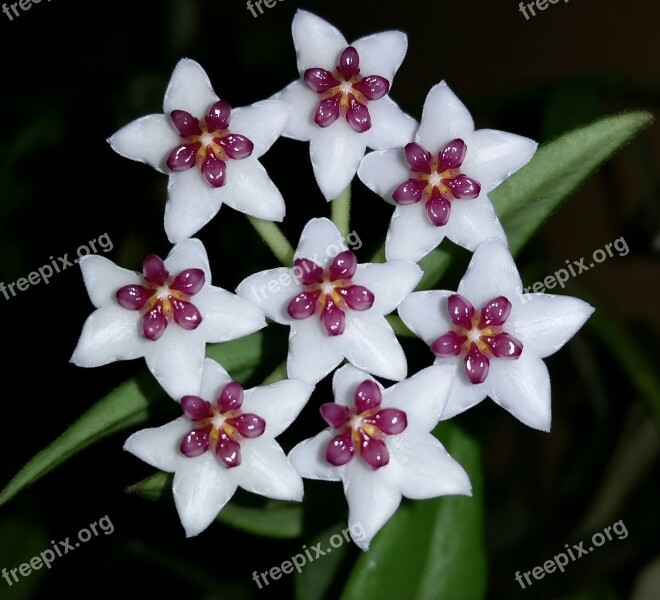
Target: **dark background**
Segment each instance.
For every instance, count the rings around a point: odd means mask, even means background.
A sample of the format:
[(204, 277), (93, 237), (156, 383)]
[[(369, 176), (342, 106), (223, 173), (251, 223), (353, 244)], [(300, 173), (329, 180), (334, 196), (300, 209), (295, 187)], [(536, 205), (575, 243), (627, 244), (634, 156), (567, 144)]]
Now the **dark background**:
[[(658, 4), (641, 0), (563, 0), (526, 21), (514, 0), (490, 2), (310, 2), (280, 1), (255, 20), (241, 0), (96, 1), (44, 0), (11, 22), (0, 12), (1, 77), (0, 126), (0, 281), (10, 283), (107, 232), (115, 246), (107, 256), (125, 267), (138, 269), (145, 253), (170, 251), (162, 226), (166, 177), (114, 154), (104, 140), (127, 122), (145, 114), (162, 111), (162, 96), (174, 65), (183, 55), (195, 59), (207, 70), (217, 93), (235, 106), (247, 105), (277, 92), (297, 76), (289, 26), (296, 8), (307, 8), (336, 25), (349, 41), (388, 28), (408, 32), (409, 52), (393, 83), (392, 98), (418, 119), (428, 88), (444, 78), (471, 110), (478, 128), (498, 128), (546, 141), (570, 128), (628, 108), (657, 111), (660, 98)], [(651, 562), (659, 563), (658, 423), (639, 387), (594, 331), (587, 326), (564, 350), (547, 360), (553, 384), (553, 433), (530, 431), (488, 400), (456, 421), (483, 442), (490, 598), (629, 598)], [(0, 579), (0, 598), (40, 598), (57, 591), (74, 598), (103, 593), (126, 596), (180, 594), (193, 598), (291, 597), (292, 576), (258, 592), (249, 574), (278, 564), (299, 550), (305, 540), (271, 541), (242, 534), (217, 523), (196, 539), (186, 541), (172, 502), (150, 502), (124, 493), (124, 488), (154, 471), (120, 449), (127, 434), (119, 434), (91, 447), (0, 508), (0, 567), (14, 568), (50, 545), (108, 514), (115, 533), (98, 538), (10, 588)], [(657, 372), (660, 331), (659, 293), (660, 211), (657, 174), (660, 137), (654, 125), (609, 161), (548, 222), (519, 259), (526, 285), (624, 236), (631, 253), (614, 257), (570, 282), (564, 292), (584, 298), (618, 323)], [(85, 371), (68, 363), (90, 306), (77, 266), (8, 300), (1, 296), (3, 394), (0, 487), (88, 408), (127, 377), (145, 369), (142, 360)], [(249, 273), (276, 265), (240, 214), (226, 208), (198, 234), (209, 251), (215, 284), (231, 290)], [(294, 242), (307, 219), (330, 213), (311, 175), (306, 144), (281, 139), (262, 161), (288, 202), (284, 230)], [(512, 574), (542, 563), (565, 546), (622, 519), (630, 534), (522, 591)], [(358, 182), (354, 186), (354, 222), (367, 258), (384, 237), (391, 209)], [(340, 521), (345, 505), (339, 486), (305, 483), (328, 498), (328, 522)], [(411, 372), (429, 364), (421, 343), (411, 342)], [(163, 411), (149, 422), (156, 426), (178, 413), (164, 401)], [(310, 434), (299, 425), (284, 439), (287, 446)], [(284, 357), (286, 341), (278, 330), (273, 342)], [(324, 528), (323, 520), (309, 524), (309, 534)], [(461, 269), (441, 285), (451, 290)], [(320, 399), (305, 414), (317, 428), (314, 413)], [(346, 571), (329, 597), (337, 597)]]

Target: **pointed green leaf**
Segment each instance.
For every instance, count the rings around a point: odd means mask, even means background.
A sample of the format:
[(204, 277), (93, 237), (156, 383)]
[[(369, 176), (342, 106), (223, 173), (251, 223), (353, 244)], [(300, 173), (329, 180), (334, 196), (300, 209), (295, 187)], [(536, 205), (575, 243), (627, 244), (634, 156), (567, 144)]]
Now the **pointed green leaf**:
[[(23, 489), (92, 444), (113, 434), (145, 423), (159, 404), (164, 409), (167, 403), (161, 402), (167, 396), (148, 372), (144, 372), (123, 383), (80, 417), (69, 429), (32, 459), (9, 483), (0, 495), (0, 505), (5, 503)], [(208, 345), (206, 355), (218, 361), (231, 373), (238, 378), (239, 374), (246, 375), (259, 364), (263, 339), (261, 332), (241, 339), (223, 344)]]
[(443, 422), (433, 432), (443, 443), (448, 451), (468, 472), (473, 488), (473, 497), (456, 496), (403, 503), (393, 517), (375, 537), (368, 551), (359, 557), (342, 595), (342, 600), (362, 600), (366, 598), (414, 598), (418, 600), (434, 600), (440, 598), (479, 600), (485, 597), (486, 581), (486, 559), (483, 541), (483, 516), (482, 479), (479, 446), (475, 441), (451, 423)]
[(541, 146), (530, 162), (522, 169), (499, 185), (489, 196), (507, 234), (512, 253), (517, 253), (554, 210), (618, 149), (627, 143), (639, 132), (650, 125), (653, 119), (652, 114), (640, 111), (605, 117), (591, 124), (573, 130)]
[[(303, 524), (303, 512), (301, 503), (272, 500), (268, 500), (263, 507), (245, 506), (230, 501), (219, 513), (217, 520), (236, 529), (252, 534), (275, 538), (294, 538), (301, 535)], [(159, 472), (127, 488), (127, 492), (137, 494), (145, 498), (153, 500), (171, 497), (173, 474)]]

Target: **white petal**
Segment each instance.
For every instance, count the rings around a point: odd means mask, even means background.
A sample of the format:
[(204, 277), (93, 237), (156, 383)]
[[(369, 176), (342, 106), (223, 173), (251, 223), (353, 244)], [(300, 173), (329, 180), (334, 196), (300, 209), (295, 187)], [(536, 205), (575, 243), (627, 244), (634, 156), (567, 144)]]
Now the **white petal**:
[(88, 318), (85, 323), (77, 345), (71, 358), (71, 362), (81, 367), (95, 367), (105, 365), (115, 361), (134, 359), (143, 356), (148, 348), (148, 341), (141, 336), (140, 322), (141, 314), (137, 311), (131, 311), (123, 308), (116, 304), (110, 304), (94, 311)]
[(124, 157), (148, 164), (162, 173), (169, 173), (166, 162), (171, 151), (180, 144), (181, 139), (177, 132), (172, 125), (168, 116), (160, 114), (152, 114), (138, 119), (126, 125), (107, 140), (113, 150)]
[(538, 146), (533, 140), (510, 133), (494, 130), (476, 130), (464, 140), (467, 146), (467, 154), (461, 167), (462, 171), (475, 179), (480, 183), (482, 191), (488, 193), (506, 178), (526, 164), (533, 156)]
[(479, 244), (489, 239), (498, 239), (507, 244), (506, 235), (496, 215), (488, 197), (482, 194), (479, 198), (473, 199), (453, 200), (452, 205), (450, 219), (444, 228), (446, 237), (456, 244), (473, 252)]
[(275, 221), (282, 221), (285, 214), (285, 204), (282, 195), (270, 178), (265, 169), (257, 159), (252, 157), (241, 160), (229, 160), (227, 164), (227, 181), (224, 187), (220, 188), (223, 202), (236, 210), (264, 220)]
[(202, 67), (192, 59), (182, 59), (175, 67), (165, 94), (164, 105), (164, 111), (167, 115), (174, 110), (183, 110), (198, 118), (204, 118), (213, 104), (219, 100), (212, 87), (208, 76)]
[(506, 324), (505, 330), (523, 343), (524, 350), (538, 357), (543, 358), (556, 352), (582, 327), (594, 310), (588, 303), (574, 297), (544, 294), (524, 294), (520, 304), (516, 304)]
[(273, 96), (273, 99), (285, 102), (291, 108), (291, 116), (284, 129), (282, 135), (286, 137), (301, 141), (309, 141), (318, 127), (313, 120), (316, 108), (320, 100), (320, 96), (314, 92), (300, 79), (294, 81), (285, 88)]
[(401, 495), (396, 487), (396, 482), (383, 471), (386, 467), (374, 470), (359, 457), (355, 457), (344, 468), (343, 480), (345, 493), (349, 507), (349, 526), (351, 531), (360, 526), (365, 535), (362, 540), (354, 539), (355, 543), (363, 550), (367, 549), (371, 541), (376, 534), (397, 510), (401, 500)]
[(168, 186), (168, 200), (165, 207), (164, 225), (168, 239), (174, 244), (194, 235), (218, 213), (222, 204), (222, 196), (218, 193), (219, 189), (213, 188), (205, 181), (198, 168), (193, 168), (186, 171), (170, 174)]
[(349, 311), (346, 317), (346, 328), (342, 336), (342, 347), (346, 357), (353, 365), (373, 375), (397, 381), (404, 379), (407, 373), (407, 364), (405, 355), (398, 340), (391, 327), (384, 317), (370, 310), (361, 313)]
[(335, 256), (341, 252), (347, 249), (341, 234), (335, 225), (328, 218), (312, 218), (305, 226), (301, 234), (299, 243), (294, 255), (294, 259), (306, 258), (314, 262), (325, 269), (330, 266)]
[(329, 481), (340, 481), (342, 469), (334, 466), (328, 462), (325, 458), (326, 449), (329, 442), (335, 434), (334, 430), (326, 429), (315, 436), (297, 444), (291, 451), (288, 456), (290, 462), (302, 477), (310, 479)]
[(421, 431), (431, 431), (437, 424), (447, 402), (456, 370), (450, 366), (430, 366), (407, 379), (388, 388), (383, 394), (383, 408), (389, 407), (398, 408), (406, 412), (409, 425)]
[(292, 23), (292, 34), (297, 56), (298, 69), (301, 73), (309, 68), (320, 67), (333, 72), (341, 53), (348, 45), (343, 35), (332, 25), (312, 13), (302, 10), (297, 10)]
[(366, 145), (372, 149), (379, 150), (402, 147), (413, 140), (418, 127), (417, 121), (405, 113), (401, 109), (388, 95), (381, 99), (368, 104), (369, 112), (371, 117), (372, 127), (363, 134)]
[(391, 83), (405, 56), (408, 45), (407, 35), (399, 31), (385, 31), (358, 39), (351, 44), (359, 53), (359, 66), (362, 76), (379, 75), (385, 78)]
[(344, 357), (337, 337), (329, 336), (322, 326), (318, 318), (311, 317), (301, 321), (294, 321), (291, 325), (287, 365), (288, 377), (308, 383), (315, 384), (337, 367)]
[(79, 261), (86, 289), (93, 304), (97, 308), (107, 304), (115, 304), (117, 291), (124, 286), (142, 283), (141, 277), (135, 272), (118, 266), (107, 258), (96, 255), (83, 256)]
[(205, 278), (205, 287), (211, 285), (211, 274), (206, 249), (199, 239), (193, 238), (184, 240), (174, 246), (164, 261), (166, 267), (171, 275), (177, 275), (182, 271), (189, 269), (196, 268), (200, 269), (204, 272)]
[(314, 386), (295, 380), (283, 380), (270, 385), (257, 387), (246, 391), (242, 411), (257, 414), (266, 421), (266, 432), (270, 437), (275, 438), (288, 428), (304, 407), (314, 390)]
[(422, 277), (423, 272), (418, 265), (413, 262), (396, 260), (385, 263), (369, 263), (358, 265), (356, 273), (353, 279), (354, 284), (362, 285), (369, 289), (375, 296), (374, 303), (371, 310), (385, 315), (395, 310), (406, 296), (410, 294)]
[(197, 331), (187, 331), (173, 323), (168, 325), (162, 336), (157, 340), (149, 343), (145, 350), (145, 358), (148, 368), (169, 396), (178, 401), (185, 395), (195, 394), (200, 388), (205, 350), (205, 344), (203, 339)]
[(363, 157), (357, 172), (359, 179), (371, 190), (391, 204), (396, 205), (391, 196), (399, 185), (410, 178), (410, 171), (404, 159), (404, 153), (401, 147), (392, 149), (372, 152)]
[(191, 298), (191, 302), (199, 309), (203, 317), (202, 323), (198, 326), (198, 331), (205, 341), (215, 343), (233, 340), (248, 335), (265, 327), (266, 322), (262, 311), (252, 303), (221, 288), (210, 286), (205, 286), (200, 292)]
[(399, 315), (406, 326), (429, 345), (440, 336), (454, 328), (447, 310), (447, 298), (455, 292), (440, 290), (431, 290), (433, 291), (415, 292), (409, 295), (401, 304), (398, 310)]
[(346, 364), (340, 368), (334, 373), (332, 381), (333, 392), (333, 396), (336, 403), (351, 407), (355, 406), (355, 393), (359, 385), (367, 380), (374, 381), (383, 392), (383, 386), (367, 373), (357, 368), (351, 364)]
[(187, 537), (191, 537), (197, 535), (206, 529), (215, 519), (220, 511), (235, 493), (237, 486), (228, 470), (218, 463), (212, 452), (207, 452), (202, 455), (185, 461), (176, 472), (173, 484), (173, 493), (176, 507)]
[(212, 402), (216, 400), (222, 390), (232, 379), (223, 366), (211, 359), (206, 358), (203, 363), (203, 367), (202, 378), (200, 386), (199, 393), (192, 395), (197, 395), (207, 401)]
[(230, 128), (233, 133), (244, 135), (254, 144), (252, 158), (258, 158), (266, 152), (280, 136), (291, 114), (291, 108), (283, 102), (272, 100), (264, 100), (246, 107), (236, 109), (232, 111)]
[(495, 240), (482, 243), (476, 250), (470, 262), (467, 270), (459, 285), (457, 293), (469, 300), (476, 309), (480, 309), (487, 301), (504, 294), (510, 301), (522, 288), (522, 283), (515, 263), (505, 244), (500, 241)]
[(436, 154), (450, 141), (456, 138), (460, 138), (474, 131), (474, 123), (470, 114), (465, 106), (451, 90), (443, 80), (431, 89), (425, 101), (420, 127), (417, 133), (416, 141), (432, 154)]
[(289, 302), (303, 289), (293, 276), (293, 270), (286, 267), (281, 267), (260, 272), (248, 277), (240, 283), (236, 290), (238, 295), (256, 305), (271, 319), (280, 324), (290, 324), (291, 318), (288, 314), (287, 309)]
[(445, 236), (446, 227), (436, 227), (430, 221), (427, 215), (424, 203), (420, 201), (411, 205), (397, 206), (391, 220), (386, 237), (386, 254), (387, 260), (408, 260), (417, 262), (441, 243)]
[(549, 432), (551, 425), (551, 408), (550, 379), (546, 365), (541, 359), (529, 354), (524, 351), (517, 360), (495, 359), (491, 361), (489, 373), (487, 379), (491, 379), (490, 384), (492, 388), (491, 398), (523, 423), (533, 428)]
[(316, 180), (321, 191), (327, 200), (332, 200), (338, 197), (351, 182), (357, 171), (360, 161), (365, 153), (367, 142), (363, 135), (356, 132), (349, 126), (345, 119), (340, 118), (327, 128), (317, 127), (310, 140), (310, 156)]
[(456, 494), (471, 495), (471, 486), (468, 475), (460, 464), (450, 456), (439, 441), (429, 434), (409, 426), (403, 433), (388, 437), (387, 444), (390, 454), (390, 463), (384, 468), (393, 470), (392, 478), (396, 479), (400, 492), (405, 496), (412, 499), (424, 499)]
[(297, 501), (301, 501), (303, 496), (303, 483), (301, 478), (289, 461), (278, 443), (268, 436), (264, 435), (255, 439), (245, 440), (241, 443), (241, 449), (242, 461), (233, 474), (235, 479), (242, 488), (253, 493), (275, 499)]
[(183, 416), (160, 427), (141, 430), (131, 435), (124, 444), (124, 449), (157, 469), (168, 472), (174, 472), (180, 464), (189, 459), (180, 453), (179, 448), (182, 440), (192, 429), (190, 421)]
[[(449, 357), (444, 359), (436, 358), (436, 365), (441, 361), (450, 368), (453, 368), (455, 373), (449, 398), (441, 416), (441, 420), (447, 420), (471, 408), (484, 400), (487, 396), (492, 394), (493, 382), (490, 373), (482, 384), (472, 384), (469, 380), (466, 374), (463, 360), (459, 357)], [(490, 363), (492, 369), (493, 362), (499, 359), (493, 359)]]

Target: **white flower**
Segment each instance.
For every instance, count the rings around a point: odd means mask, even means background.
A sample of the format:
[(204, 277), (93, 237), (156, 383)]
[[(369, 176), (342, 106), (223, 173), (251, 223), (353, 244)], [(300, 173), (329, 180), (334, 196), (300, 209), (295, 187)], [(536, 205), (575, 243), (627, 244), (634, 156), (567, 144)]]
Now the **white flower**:
[(193, 60), (183, 59), (176, 66), (165, 94), (164, 113), (148, 115), (130, 123), (113, 135), (108, 141), (113, 149), (122, 156), (148, 164), (159, 171), (169, 175), (168, 200), (165, 210), (165, 230), (171, 243), (176, 243), (192, 236), (215, 216), (223, 203), (237, 210), (265, 220), (281, 221), (285, 214), (284, 200), (258, 159), (266, 152), (280, 135), (290, 115), (290, 108), (277, 100), (266, 100), (244, 108), (233, 109), (216, 95), (203, 68)]
[(322, 19), (308, 12), (299, 9), (293, 19), (292, 32), (301, 79), (295, 81), (275, 96), (292, 106), (292, 115), (282, 135), (301, 141), (310, 141), (310, 157), (317, 182), (327, 201), (336, 198), (351, 182), (367, 147), (379, 150), (403, 145), (412, 138), (417, 125), (415, 120), (403, 113), (388, 95), (394, 75), (403, 61), (407, 48), (407, 37), (403, 32), (389, 31), (358, 39), (350, 45), (337, 29)]
[(495, 240), (486, 242), (478, 247), (456, 293), (444, 290), (413, 293), (399, 306), (399, 314), (406, 325), (429, 345), (437, 357), (434, 364), (453, 365), (456, 372), (451, 392), (442, 419), (448, 419), (475, 405), (488, 396), (528, 426), (549, 432), (551, 424), (550, 378), (543, 359), (560, 349), (584, 324), (594, 309), (584, 301), (571, 297), (543, 294), (522, 294), (522, 283), (513, 259), (503, 243)]
[(189, 239), (176, 245), (164, 261), (152, 254), (144, 260), (142, 274), (119, 267), (106, 258), (94, 255), (83, 257), (80, 261), (84, 281), (90, 298), (96, 309), (86, 321), (71, 361), (80, 367), (96, 367), (116, 361), (144, 357), (150, 371), (169, 395), (176, 399), (198, 387), (201, 377), (206, 343), (224, 342), (242, 337), (263, 328), (266, 323), (262, 312), (254, 305), (221, 288), (212, 286), (206, 250), (198, 239)]
[(389, 202), (395, 201), (397, 205), (392, 218), (386, 240), (386, 255), (388, 259), (419, 260), (441, 243), (445, 236), (455, 243), (472, 251), (486, 239), (497, 238), (507, 240), (487, 195), (501, 182), (528, 162), (538, 146), (530, 139), (497, 130), (474, 130), (474, 123), (466, 108), (445, 83), (441, 82), (432, 88), (425, 101), (421, 123), (414, 140), (402, 148), (383, 150), (367, 155), (360, 164), (357, 176), (372, 190)]
[(452, 494), (472, 495), (468, 475), (430, 432), (439, 421), (451, 384), (452, 371), (449, 367), (435, 366), (426, 368), (410, 378), (385, 389), (370, 376), (348, 364), (337, 371), (332, 379), (335, 402), (321, 406), (322, 417), (330, 426), (319, 434), (298, 444), (289, 455), (290, 461), (304, 478), (342, 482), (349, 507), (349, 528), (351, 532), (360, 526), (365, 535), (353, 539), (361, 549), (366, 550), (374, 536), (395, 512), (403, 496), (413, 499), (423, 499)]
[(232, 380), (222, 367), (210, 359), (205, 359), (202, 384), (188, 390), (196, 394), (184, 396), (181, 403), (185, 415), (159, 428), (145, 429), (130, 436), (123, 448), (153, 466), (167, 472), (174, 472), (173, 493), (176, 507), (187, 536), (195, 536), (208, 527), (239, 486), (250, 492), (275, 499), (301, 501), (303, 494), (302, 481), (275, 440), (297, 417), (312, 393), (313, 387), (298, 381), (288, 380), (244, 391), (240, 384)]
[(356, 366), (375, 375), (394, 380), (404, 379), (408, 370), (405, 355), (391, 327), (383, 316), (392, 312), (415, 287), (422, 275), (421, 269), (413, 262), (395, 261), (382, 264), (358, 264), (355, 256), (346, 246), (339, 231), (332, 222), (324, 218), (309, 220), (303, 231), (295, 254), (293, 268), (277, 268), (254, 274), (243, 281), (236, 290), (238, 295), (257, 304), (271, 320), (290, 326), (288, 365), (288, 377), (312, 383), (318, 382), (346, 358)]

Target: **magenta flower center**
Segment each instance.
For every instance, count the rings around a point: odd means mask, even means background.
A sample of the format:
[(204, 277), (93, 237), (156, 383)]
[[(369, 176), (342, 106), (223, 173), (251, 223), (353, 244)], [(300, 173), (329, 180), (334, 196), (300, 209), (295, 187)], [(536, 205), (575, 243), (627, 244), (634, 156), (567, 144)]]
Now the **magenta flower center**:
[(326, 270), (307, 258), (297, 259), (294, 265), (294, 273), (303, 285), (304, 291), (296, 295), (289, 303), (287, 309), (289, 315), (294, 319), (305, 319), (317, 314), (328, 335), (335, 336), (340, 335), (345, 331), (346, 309), (364, 311), (371, 308), (375, 299), (374, 294), (364, 286), (352, 284), (352, 280), (357, 268), (357, 259), (351, 251), (346, 250), (335, 257), (330, 267)]
[(390, 86), (389, 80), (377, 75), (361, 76), (359, 66), (359, 55), (356, 49), (348, 46), (342, 53), (334, 72), (321, 68), (312, 68), (305, 70), (304, 79), (308, 87), (319, 94), (322, 98), (314, 114), (314, 122), (319, 126), (325, 128), (334, 123), (340, 116), (344, 117), (353, 130), (359, 133), (365, 132), (371, 128), (371, 118), (367, 104), (383, 97), (388, 93)]
[(153, 254), (146, 257), (143, 263), (143, 284), (123, 286), (116, 293), (116, 299), (121, 306), (129, 310), (142, 311), (142, 333), (147, 340), (155, 341), (162, 336), (169, 323), (174, 322), (185, 330), (195, 330), (202, 321), (202, 315), (196, 306), (189, 299), (201, 290), (205, 282), (204, 272), (200, 269), (187, 269), (171, 277), (162, 260)]
[(453, 139), (435, 156), (417, 143), (409, 143), (404, 147), (405, 159), (411, 171), (411, 178), (398, 186), (391, 196), (397, 203), (405, 205), (424, 201), (428, 217), (434, 226), (443, 226), (448, 222), (451, 211), (451, 202), (455, 199), (473, 199), (479, 196), (481, 189), (480, 183), (460, 171), (467, 152), (467, 147), (463, 139)]
[(232, 468), (241, 464), (241, 442), (246, 439), (252, 439), (260, 436), (264, 433), (266, 426), (265, 420), (255, 414), (241, 412), (243, 400), (243, 388), (237, 381), (230, 381), (222, 390), (215, 402), (211, 403), (193, 395), (183, 397), (181, 403), (184, 414), (191, 421), (193, 428), (180, 442), (180, 450), (187, 458), (199, 456), (209, 450), (213, 451), (218, 461), (227, 468)]
[(463, 356), (466, 375), (472, 384), (482, 383), (487, 378), (491, 357), (510, 359), (518, 359), (524, 347), (520, 341), (506, 332), (503, 327), (510, 314), (512, 304), (505, 296), (499, 296), (487, 302), (481, 310), (476, 311), (470, 302), (458, 294), (448, 297), (448, 311), (454, 325), (453, 330), (441, 336), (431, 344), (431, 349), (437, 357)]
[(365, 380), (357, 387), (354, 397), (354, 408), (336, 403), (326, 403), (320, 407), (322, 418), (339, 433), (331, 439), (326, 448), (326, 461), (335, 466), (341, 466), (348, 463), (357, 453), (375, 470), (388, 464), (390, 457), (386, 442), (387, 436), (399, 434), (407, 428), (407, 417), (405, 412), (396, 408), (381, 409), (382, 395), (379, 387), (373, 380)]
[(167, 159), (167, 166), (174, 172), (184, 171), (199, 165), (202, 174), (209, 185), (217, 189), (225, 185), (227, 176), (226, 170), (228, 159), (239, 160), (249, 157), (252, 153), (254, 146), (251, 140), (240, 134), (231, 133), (228, 128), (231, 120), (231, 107), (226, 101), (220, 100), (212, 106), (204, 119), (198, 119), (186, 111), (176, 110), (171, 112), (170, 117), (181, 138), (181, 143), (171, 151)]

